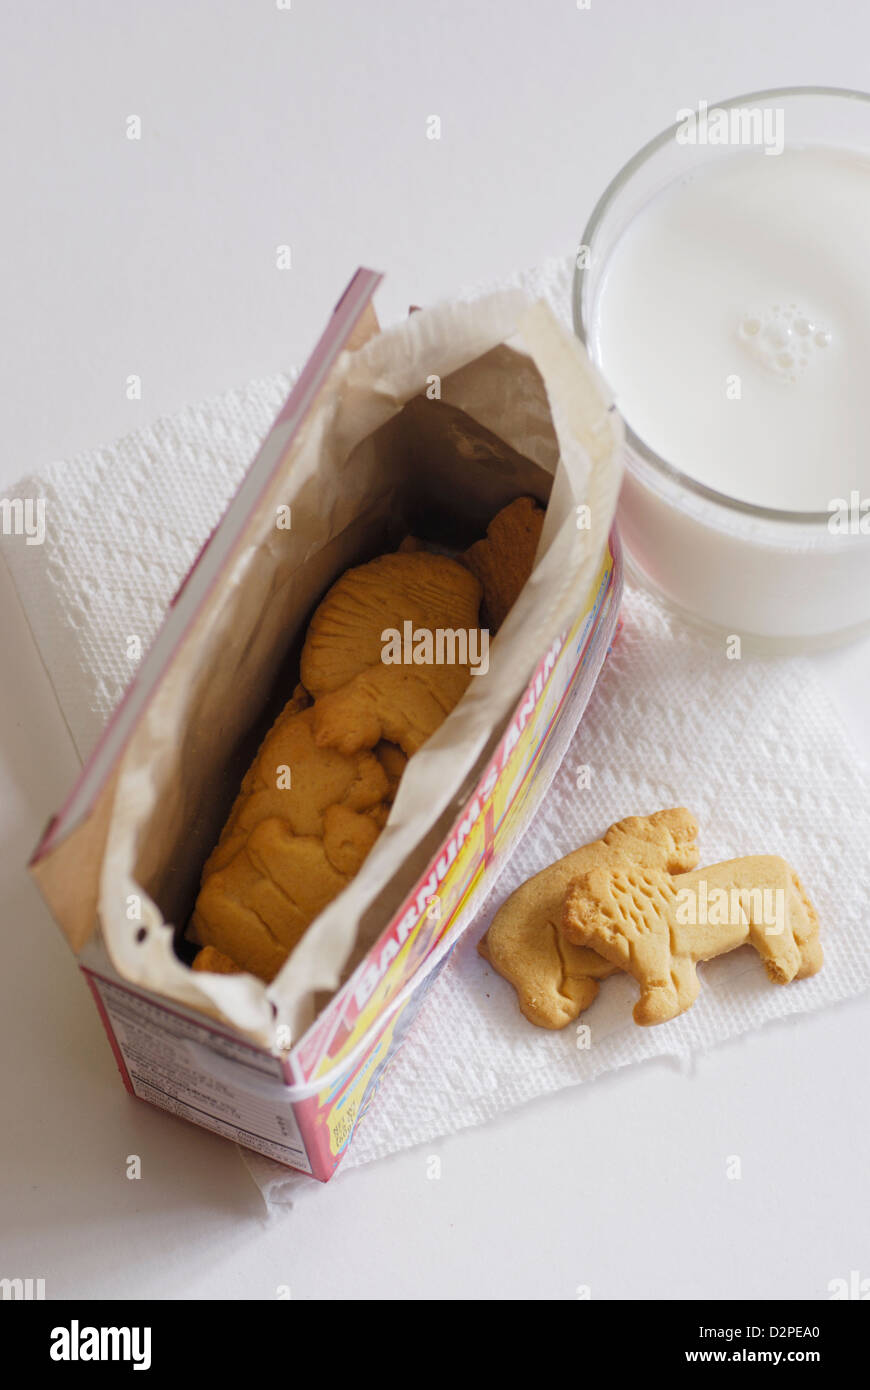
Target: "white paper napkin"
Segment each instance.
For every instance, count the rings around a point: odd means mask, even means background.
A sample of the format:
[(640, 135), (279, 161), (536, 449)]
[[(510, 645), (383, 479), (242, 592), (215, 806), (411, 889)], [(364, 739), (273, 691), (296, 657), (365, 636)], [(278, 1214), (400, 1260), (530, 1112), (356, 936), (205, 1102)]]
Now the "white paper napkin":
[[(528, 1100), (653, 1055), (688, 1057), (765, 1022), (842, 1000), (870, 987), (870, 954), (865, 912), (867, 846), (870, 840), (866, 773), (814, 668), (803, 660), (727, 659), (723, 643), (686, 628), (648, 594), (628, 587), (623, 626), (582, 723), (533, 827), (522, 841), (486, 905), (425, 1000), (414, 1028), (385, 1076), (344, 1160), (345, 1169), (480, 1122)], [(519, 1015), (512, 989), (477, 956), (475, 945), (498, 904), (519, 882), (621, 818), (685, 803), (699, 819), (702, 863), (758, 852), (780, 853), (795, 864), (822, 917), (826, 964), (820, 975), (782, 988), (770, 984), (754, 951), (748, 947), (702, 966), (703, 991), (693, 1009), (665, 1026), (640, 1030), (630, 1019), (636, 988), (621, 975), (604, 982), (599, 999), (580, 1021), (591, 1028), (591, 1046), (573, 1025), (556, 1034), (535, 1029)], [(46, 543), (28, 548), (19, 537), (4, 537), (4, 554), (79, 752), (87, 753), (130, 677), (127, 636), (150, 640), (175, 589), (218, 518), (289, 388), (290, 377), (276, 376), (189, 409), (98, 452), (83, 454), (19, 485), (16, 495), (46, 498)], [(242, 1153), (268, 1204), (294, 1201), (319, 1185), (253, 1153)], [(555, 261), (511, 281), (548, 301), (568, 321), (571, 263)], [(588, 766), (591, 786), (578, 790), (578, 772)]]
[(143, 653), (153, 638), (177, 588), (224, 511), (290, 389), (293, 376), (275, 375), (206, 401), (123, 438), (109, 448), (84, 452), (20, 481), (10, 496), (45, 499), (45, 539), (42, 545), (27, 545), (21, 536), (0, 536), (0, 543), (32, 631), (81, 759), (86, 758), (130, 680), (137, 663), (128, 656), (128, 637), (139, 637)]

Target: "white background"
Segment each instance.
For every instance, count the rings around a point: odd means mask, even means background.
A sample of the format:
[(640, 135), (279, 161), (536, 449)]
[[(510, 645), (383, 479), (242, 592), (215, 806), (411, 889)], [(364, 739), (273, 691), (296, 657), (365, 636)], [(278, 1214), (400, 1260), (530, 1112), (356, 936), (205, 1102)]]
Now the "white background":
[[(303, 361), (352, 270), (362, 262), (389, 273), (378, 300), (382, 320), (458, 288), (572, 250), (599, 191), (630, 154), (685, 106), (767, 86), (818, 83), (866, 87), (870, 13), (849, 1), (594, 0), (587, 12), (569, 0), (296, 0), (282, 13), (272, 0), (83, 0), (79, 3), (3, 0), (0, 51), (4, 273), (1, 485), (209, 394)], [(48, 1296), (270, 1298), (285, 1284), (295, 1297), (573, 1298), (582, 1284), (597, 1298), (827, 1297), (829, 1280), (870, 1271), (866, 1185), (870, 1146), (866, 1099), (867, 1001), (773, 1027), (700, 1059), (691, 1076), (651, 1063), (541, 1101), (486, 1127), (338, 1178), (271, 1222), (233, 1147), (126, 1096), (95, 1011), (70, 955), (21, 869), (44, 821), (62, 799), (76, 762), (5, 574), (0, 576), (0, 845), (2, 849), (0, 1277), (45, 1277)], [(866, 715), (870, 651), (867, 643), (818, 659), (853, 732), (857, 758), (870, 752)], [(275, 269), (275, 246), (292, 246), (293, 270)], [(125, 1157), (142, 1155), (143, 1180), (126, 1180)], [(124, 396), (129, 373), (143, 377), (142, 401)], [(742, 1157), (743, 1180), (726, 1180), (726, 1156)], [(128, 115), (142, 117), (142, 141), (125, 139)], [(426, 139), (426, 116), (441, 116), (442, 140)], [(443, 1160), (440, 1181), (426, 1179), (429, 1151)]]

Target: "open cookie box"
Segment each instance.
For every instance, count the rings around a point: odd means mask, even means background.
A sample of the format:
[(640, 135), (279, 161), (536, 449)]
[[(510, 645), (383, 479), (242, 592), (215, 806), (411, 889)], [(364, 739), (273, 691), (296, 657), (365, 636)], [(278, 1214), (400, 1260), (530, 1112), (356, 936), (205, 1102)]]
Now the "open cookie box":
[[(233, 548), (344, 350), (353, 350), (378, 329), (370, 301), (380, 276), (357, 271), (219, 527), (185, 579), (151, 650), (62, 810), (50, 823), (31, 861), (33, 874), (78, 958), (100, 1013), (125, 1085), (130, 1093), (325, 1182), (339, 1165), (359, 1120), (450, 951), (474, 916), (543, 796), (581, 717), (615, 631), (622, 583), (621, 555), (613, 535), (588, 592), (577, 593), (570, 622), (530, 661), (523, 691), (408, 857), (372, 906), (361, 948), (338, 987), (296, 1041), (276, 1035), (267, 1043), (262, 1028), (234, 1026), (215, 1009), (198, 1007), (129, 979), (96, 925), (103, 858), (123, 756), (154, 701), (160, 698), (178, 653), (231, 561)], [(183, 956), (182, 930), (200, 866), (234, 794), (245, 758), (270, 718), (268, 701), (261, 702), (243, 737), (233, 738), (224, 766), (211, 770), (224, 799), (198, 798), (210, 810), (179, 816), (167, 854), (155, 854), (146, 887), (158, 899), (169, 897), (165, 920), (177, 923), (176, 947)], [(377, 551), (389, 539), (375, 528), (336, 548), (322, 573), (311, 578), (316, 597), (346, 565)], [(416, 519), (430, 526), (432, 544), (439, 544), (438, 507), (423, 494)], [(469, 486), (466, 523), (484, 522), (483, 502)], [(468, 477), (468, 458), (444, 459), (445, 476)], [(549, 479), (536, 473), (522, 484), (545, 501)], [(517, 477), (504, 470), (502, 503), (517, 495)], [(167, 863), (185, 868), (171, 891)], [(295, 634), (289, 633), (281, 661), (292, 661)], [(449, 455), (450, 429), (442, 436)]]

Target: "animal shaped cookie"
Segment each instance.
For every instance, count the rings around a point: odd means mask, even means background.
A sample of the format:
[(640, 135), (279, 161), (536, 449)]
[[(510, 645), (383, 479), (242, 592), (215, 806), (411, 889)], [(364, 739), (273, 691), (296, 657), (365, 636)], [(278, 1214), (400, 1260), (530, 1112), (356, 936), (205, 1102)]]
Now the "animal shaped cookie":
[[(205, 864), (190, 929), (192, 939), (266, 980), (273, 978), (311, 921), (335, 897), (358, 870), (385, 823), (402, 768), (402, 752), (384, 744), (376, 752), (362, 751), (351, 756), (315, 745), (313, 729), (314, 708), (304, 708), (298, 691), (269, 731), (245, 779), (218, 844)], [(198, 969), (226, 969), (218, 965), (200, 964)]]
[(314, 709), (298, 710), (298, 699), (294, 696), (272, 725), (243, 781), (216, 849), (205, 863), (203, 878), (230, 862), (259, 822), (272, 817), (285, 821), (294, 834), (320, 836), (324, 834), (324, 815), (328, 807), (339, 805), (356, 812), (372, 811), (391, 796), (391, 778), (374, 752), (364, 751), (348, 757), (333, 749), (318, 747), (314, 739)]
[(600, 840), (584, 845), (523, 883), (500, 907), (477, 950), (516, 990), (520, 1010), (532, 1024), (558, 1030), (574, 1019), (597, 997), (599, 981), (623, 967), (593, 950), (565, 939), (561, 931), (563, 903), (570, 882), (585, 870), (630, 865), (680, 874), (694, 867), (698, 860), (696, 820), (686, 808), (673, 808), (645, 817), (630, 817), (611, 826)]
[[(317, 746), (333, 748), (349, 756), (385, 740), (398, 745), (410, 757), (440, 725), (460, 699), (470, 680), (470, 646), (478, 627), (481, 586), (466, 568), (445, 556), (423, 552), (388, 554), (346, 572), (327, 593), (312, 619), (301, 656), (301, 679), (314, 698), (314, 733)], [(398, 634), (404, 658), (385, 660), (385, 633)], [(424, 642), (418, 642), (418, 634), (429, 635), (433, 659), (427, 659)]]
[(545, 516), (544, 510), (530, 497), (520, 497), (498, 512), (487, 528), (486, 537), (474, 543), (463, 555), (463, 562), (479, 579), (483, 592), (482, 621), (495, 633), (502, 624), (532, 572)]
[(590, 948), (615, 967), (627, 971), (639, 982), (641, 994), (633, 1012), (637, 1024), (652, 1025), (672, 1019), (693, 1004), (700, 988), (696, 965), (750, 942), (760, 954), (770, 979), (779, 984), (816, 973), (823, 965), (816, 912), (795, 871), (779, 856), (752, 856), (732, 860), (675, 876), (665, 867), (629, 862), (598, 862), (583, 870), (570, 884), (563, 908), (563, 935), (576, 948)]
[(296, 835), (286, 821), (273, 816), (259, 821), (230, 862), (208, 874), (201, 886), (191, 924), (192, 935), (199, 944), (214, 946), (219, 952), (267, 982), (273, 979), (314, 918), (333, 900), (357, 872), (380, 831), (374, 817), (334, 805), (324, 812), (324, 836)]

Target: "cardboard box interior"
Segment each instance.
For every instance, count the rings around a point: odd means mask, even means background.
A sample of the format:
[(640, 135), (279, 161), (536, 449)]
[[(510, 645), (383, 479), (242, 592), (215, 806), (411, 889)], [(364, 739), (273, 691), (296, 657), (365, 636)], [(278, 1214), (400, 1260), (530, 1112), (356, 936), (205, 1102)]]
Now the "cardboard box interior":
[[(230, 648), (203, 638), (200, 672), (178, 725), (177, 763), (167, 764), (154, 812), (140, 827), (135, 877), (175, 929), (175, 947), (182, 960), (191, 961), (197, 948), (183, 936), (198, 890), (202, 864), (218, 838), (243, 777), (267, 731), (298, 682), (299, 657), (310, 617), (323, 594), (346, 568), (394, 549), (410, 533), (437, 549), (456, 553), (482, 535), (496, 511), (519, 495), (533, 495), (545, 506), (553, 480), (548, 471), (521, 455), (465, 413), (445, 401), (420, 396), (411, 400), (400, 413), (363, 440), (348, 459), (348, 469), (380, 482), (367, 490), (367, 506), (323, 547), (283, 572), (277, 556), (272, 583), (265, 585), (254, 632), (240, 632)], [(502, 731), (499, 727), (480, 759), (409, 859), (402, 863), (363, 915), (355, 948), (341, 975), (346, 980), (423, 868)], [(250, 604), (245, 585), (264, 585), (260, 567), (250, 566), (226, 602)], [(210, 696), (215, 678), (231, 704), (225, 719)], [(303, 487), (301, 495), (286, 498), (294, 517), (312, 503)], [(275, 640), (261, 640), (260, 625), (267, 622)], [(277, 546), (289, 532), (275, 531)]]

